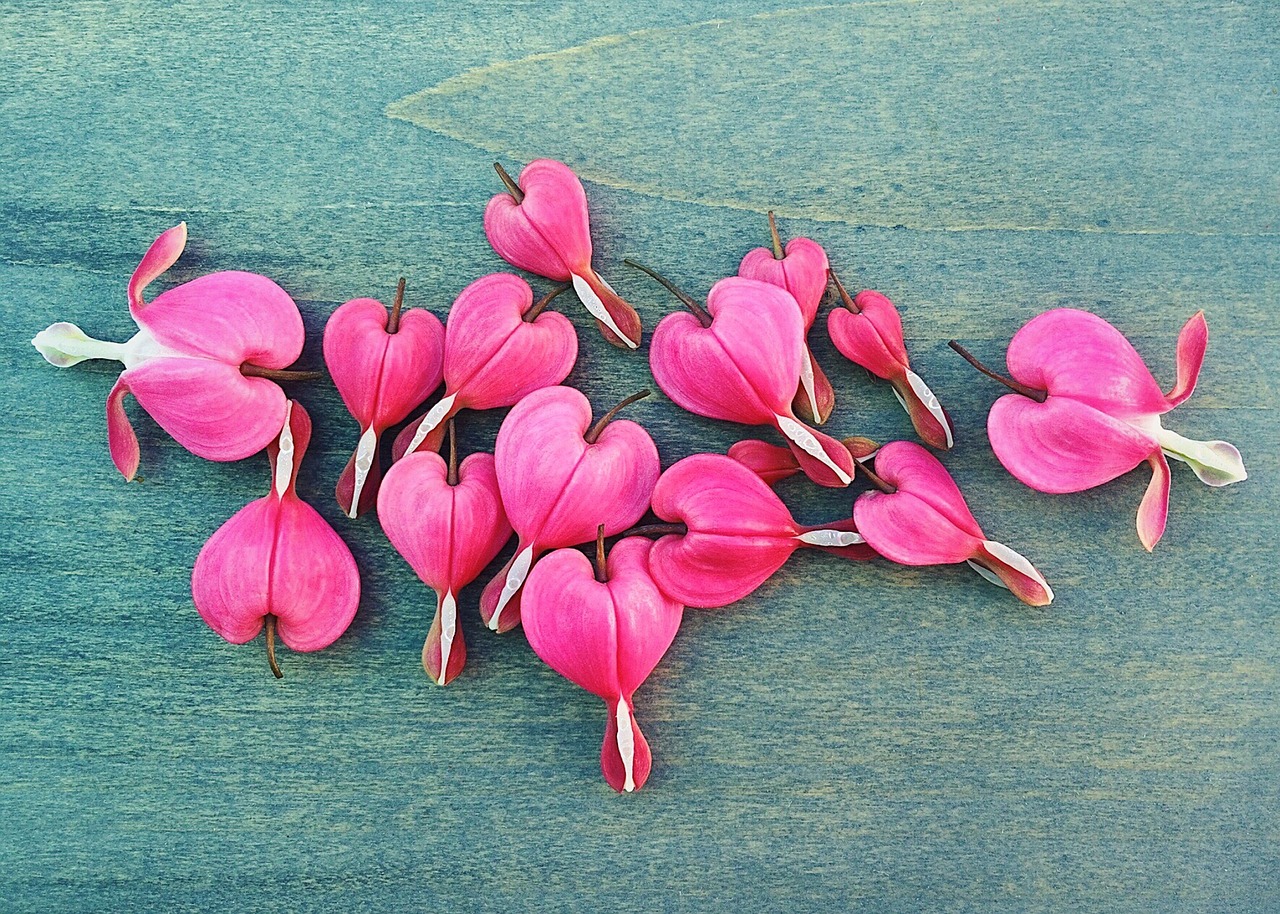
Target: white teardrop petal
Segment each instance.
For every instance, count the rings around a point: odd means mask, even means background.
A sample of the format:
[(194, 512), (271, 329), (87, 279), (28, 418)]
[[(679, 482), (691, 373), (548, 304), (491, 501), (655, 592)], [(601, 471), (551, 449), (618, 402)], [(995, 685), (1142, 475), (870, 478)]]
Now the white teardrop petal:
[(442, 687), (445, 683), (452, 644), (456, 636), (457, 628), (457, 604), (453, 594), (450, 590), (445, 595), (441, 603), (440, 611), (441, 615), (441, 627), (440, 648), (441, 658), (439, 683)]
[(376, 430), (371, 427), (361, 436), (356, 452), (353, 489), (350, 508), (347, 515), (354, 520), (358, 515), (358, 506), (361, 494), (373, 464), (376, 454), (378, 440)]
[(488, 626), (493, 632), (498, 630), (501, 613), (505, 607), (520, 589), (530, 569), (533, 555), (533, 546), (531, 545), (520, 552), (513, 562), (500, 593), (495, 610), (489, 621)]
[(616, 718), (617, 730), (617, 745), (624, 767), (625, 776), (624, 791), (632, 793), (635, 789), (635, 785), (633, 773), (635, 744), (629, 709), (625, 701), (620, 701), (617, 708)]
[(947, 449), (951, 448), (954, 443), (950, 424), (937, 398), (921, 377), (911, 370), (907, 369), (907, 379), (912, 390), (943, 429), (946, 436)]
[(815, 436), (801, 424), (790, 418), (779, 414), (774, 414), (780, 429), (785, 436), (808, 454), (821, 462), (833, 471), (841, 482), (846, 485), (850, 484), (853, 480), (842, 468), (837, 465), (825, 451)]
[(278, 450), (275, 467), (275, 486), (276, 494), (282, 497), (288, 489), (292, 479), (293, 465), (295, 446), (291, 428), (291, 414), (293, 405), (293, 401), (287, 401), (284, 423), (278, 441)]
[(452, 408), (456, 399), (457, 393), (444, 397), (427, 412), (405, 451), (406, 455), (414, 452), (434, 429), (440, 425), (444, 418)]
[(799, 541), (813, 545), (831, 547), (842, 547), (865, 543), (865, 539), (856, 532), (827, 529), (808, 531), (795, 537)]
[[(619, 328), (599, 297), (583, 277), (576, 274), (571, 274), (573, 287), (578, 296), (590, 314), (600, 321), (632, 350), (638, 348), (638, 342), (632, 340)], [(612, 290), (608, 283), (601, 280), (604, 284)]]

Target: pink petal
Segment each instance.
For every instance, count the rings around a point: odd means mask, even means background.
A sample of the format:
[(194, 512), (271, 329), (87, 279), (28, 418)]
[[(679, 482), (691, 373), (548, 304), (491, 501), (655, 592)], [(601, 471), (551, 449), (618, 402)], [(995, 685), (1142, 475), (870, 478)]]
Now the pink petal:
[(1147, 457), (1153, 474), (1139, 507), (1137, 518), (1137, 527), (1140, 540), (1149, 553), (1163, 536), (1167, 520), (1171, 478), (1170, 468), (1163, 452), (1157, 449)]
[(774, 445), (758, 439), (749, 439), (737, 442), (728, 449), (727, 456), (744, 465), (771, 487), (779, 482), (800, 472), (800, 464), (790, 449)]
[(300, 313), (292, 298), (274, 282), (260, 275), (235, 271), (227, 271), (207, 275), (169, 290), (135, 311), (134, 316), (140, 327), (148, 331), (164, 346), (179, 353), (213, 359), (237, 366), (245, 362), (270, 369), (282, 369), (296, 361), (302, 350), (304, 331)]
[(584, 305), (596, 320), (597, 324), (607, 341), (620, 348), (634, 350), (640, 345), (642, 333), (641, 320), (634, 307), (617, 294), (608, 283), (589, 267), (583, 270), (575, 270), (573, 278), (574, 288)]
[(786, 440), (801, 469), (810, 480), (822, 486), (840, 488), (848, 486), (852, 482), (853, 468), (853, 458), (842, 442), (824, 433), (799, 423), (792, 415), (776, 415), (774, 425)]
[(855, 500), (853, 514), (857, 529), (876, 552), (892, 561), (906, 565), (952, 564), (966, 561), (973, 556), (984, 539), (955, 525), (949, 517), (915, 491), (900, 488), (896, 493), (888, 494), (877, 491), (864, 492)]
[(521, 614), (526, 636), (535, 653), (559, 674), (601, 698), (607, 699), (623, 694), (618, 673), (619, 644), (616, 615), (608, 586), (595, 580), (590, 560), (576, 549), (559, 549), (543, 557), (531, 571), (524, 587)]
[(114, 464), (127, 481), (132, 481), (137, 473), (140, 461), (140, 453), (139, 442), (126, 414), (123, 403), (125, 395), (131, 392), (123, 372), (117, 379), (107, 399), (106, 408), (109, 450)]
[(723, 607), (746, 597), (760, 586), (781, 567), (800, 544), (797, 540), (765, 535), (703, 533), (694, 531), (682, 536), (668, 534), (655, 542), (650, 562), (654, 579), (663, 593), (686, 606), (706, 609)]
[(987, 540), (980, 546), (969, 562), (982, 576), (1005, 587), (1026, 604), (1033, 606), (1045, 606), (1052, 602), (1054, 595), (1043, 575), (1022, 555), (1001, 543)]
[[(835, 393), (830, 381), (806, 344), (805, 355), (809, 368), (807, 373), (802, 369), (801, 382), (792, 400), (792, 411), (804, 422), (811, 425), (820, 425), (827, 421), (835, 407)], [(808, 388), (811, 383), (812, 391)]]
[(200, 550), (192, 575), (192, 590), (194, 602), (202, 618), (217, 634), (233, 644), (247, 643), (262, 630), (264, 616), (272, 611), (271, 596), (271, 559), (275, 543), (280, 504), (278, 499), (268, 496), (249, 503), (220, 527)]
[(1120, 332), (1100, 317), (1084, 311), (1063, 308), (1046, 312), (1032, 319), (1017, 332), (1010, 344), (1006, 358), (1011, 375), (1020, 382), (1034, 388), (1048, 391), (1052, 397), (1068, 397), (1114, 417), (1126, 419), (1163, 413), (1169, 408), (1165, 396), (1134, 348)]
[(493, 197), (486, 208), (484, 219), (485, 232), (495, 251), (504, 259), (515, 266), (557, 281), (569, 281), (571, 273), (590, 269), (591, 249), (586, 196), (582, 186), (576, 175), (563, 163), (542, 159), (529, 163), (520, 174), (517, 182), (526, 195), (519, 205), (510, 194), (502, 193)]
[(996, 401), (988, 416), (988, 432), (994, 453), (1009, 472), (1031, 488), (1047, 493), (1064, 493), (1081, 491), (1100, 485), (1129, 471), (1148, 457), (1159, 446), (1153, 437), (1129, 424), (1076, 400), (1051, 395), (1043, 404), (1019, 394), (1009, 394)]
[(806, 333), (813, 324), (828, 286), (828, 259), (824, 249), (809, 238), (797, 237), (785, 244), (783, 260), (776, 260), (771, 249), (762, 247), (754, 249), (744, 256), (738, 271), (739, 276), (766, 282), (785, 289), (792, 295), (801, 311)]
[(187, 224), (183, 222), (162, 233), (152, 244), (133, 273), (128, 289), (131, 314), (137, 319), (139, 309), (143, 307), (142, 293), (147, 286), (170, 268), (179, 258), (184, 250), (187, 239)]
[(649, 558), (653, 543), (642, 537), (628, 537), (615, 544), (609, 553), (606, 564), (619, 644), (617, 674), (624, 694), (630, 694), (640, 687), (657, 665), (673, 641), (682, 620), (683, 606), (660, 592), (650, 575)]
[(295, 651), (313, 651), (328, 646), (347, 629), (356, 612), (360, 594), (359, 572), (351, 552), (333, 528), (309, 505), (291, 494), (281, 500), (277, 537), (271, 565), (271, 610), (278, 618), (278, 632), (282, 640)]
[(1167, 396), (1167, 408), (1171, 409), (1181, 404), (1190, 396), (1196, 385), (1207, 347), (1208, 339), (1207, 323), (1202, 309), (1189, 319), (1180, 332), (1177, 344), (1176, 359), (1177, 379), (1174, 387)]
[[(459, 675), (464, 667), (467, 653), (463, 631), (458, 622), (456, 595), (447, 593), (437, 593), (437, 608), (423, 648), (422, 659), (424, 670), (433, 681), (442, 686), (451, 682)], [(446, 615), (452, 632), (449, 638), (445, 637)]]
[(861, 310), (856, 314), (844, 307), (835, 307), (828, 316), (828, 332), (837, 349), (847, 358), (881, 378), (889, 379), (900, 375), (909, 364), (902, 333), (900, 317), (894, 305), (886, 296), (871, 290), (864, 290), (855, 295), (854, 302)]
[(184, 447), (196, 455), (210, 460), (227, 461), (242, 459), (260, 451), (277, 436), (284, 422), (286, 407), (286, 396), (274, 382), (261, 378), (242, 376), (238, 367), (206, 359), (156, 358), (123, 372), (120, 380), (161, 427)]

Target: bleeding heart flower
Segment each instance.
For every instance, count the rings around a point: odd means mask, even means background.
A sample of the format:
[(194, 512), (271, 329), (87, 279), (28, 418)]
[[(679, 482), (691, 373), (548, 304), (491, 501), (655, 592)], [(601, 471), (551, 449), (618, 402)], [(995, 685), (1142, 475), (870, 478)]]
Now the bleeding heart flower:
[(778, 570), (798, 547), (815, 547), (857, 560), (874, 556), (849, 519), (813, 527), (798, 525), (777, 495), (753, 471), (727, 456), (712, 454), (699, 454), (681, 460), (663, 473), (653, 493), (653, 511), (658, 517), (676, 526), (659, 525), (637, 528), (636, 533), (667, 533), (653, 545), (649, 568), (661, 591), (689, 607), (719, 608), (747, 596)]
[(505, 511), (519, 539), (515, 555), (485, 588), (481, 597), (481, 614), (490, 629), (501, 632), (512, 628), (520, 622), (520, 593), (533, 562), (544, 551), (591, 541), (601, 520), (608, 536), (619, 533), (644, 515), (660, 469), (656, 446), (647, 432), (633, 421), (612, 421), (620, 409), (650, 394), (647, 390), (623, 400), (591, 427), (592, 410), (585, 396), (569, 387), (548, 387), (528, 395), (510, 411), (499, 430), (495, 450), (497, 475)]
[(989, 412), (988, 433), (997, 458), (1015, 477), (1036, 490), (1055, 494), (1081, 491), (1101, 485), (1147, 461), (1154, 472), (1138, 511), (1137, 526), (1140, 540), (1150, 552), (1165, 530), (1170, 486), (1169, 457), (1188, 463), (1201, 481), (1212, 486), (1224, 486), (1248, 478), (1238, 449), (1224, 441), (1194, 441), (1162, 427), (1160, 417), (1185, 401), (1193, 392), (1207, 347), (1208, 333), (1203, 311), (1198, 312), (1182, 327), (1177, 344), (1177, 380), (1169, 395), (1165, 395), (1131, 344), (1118, 330), (1097, 315), (1074, 309), (1055, 309), (1035, 317), (1014, 335), (1006, 357), (1013, 381), (988, 370), (954, 341), (950, 344), (980, 370), (1017, 391), (998, 400)]
[(357, 299), (346, 302), (333, 313), (326, 325), (323, 344), (324, 356), (329, 372), (350, 413), (360, 423), (361, 435), (356, 449), (340, 477), (336, 489), (337, 502), (352, 519), (375, 505), (380, 480), (379, 439), (384, 429), (402, 421), (438, 387), (441, 382), (445, 329), (435, 314), (419, 308), (402, 312), (404, 280), (400, 279), (390, 316), (382, 303), (373, 299)]
[(1054, 595), (1044, 578), (1025, 557), (1001, 543), (988, 540), (977, 523), (952, 477), (931, 453), (916, 443), (899, 441), (883, 445), (874, 458), (875, 473), (860, 465), (880, 490), (864, 492), (854, 501), (853, 516), (857, 527), (869, 546), (882, 556), (900, 564), (918, 566), (966, 562), (987, 580), (1011, 590), (1020, 600), (1035, 607), (1050, 604)]
[(276, 436), (285, 421), (286, 397), (274, 380), (307, 379), (315, 373), (280, 371), (299, 358), (305, 335), (299, 309), (286, 292), (264, 276), (230, 270), (207, 275), (169, 290), (146, 304), (141, 296), (145, 288), (177, 261), (187, 242), (186, 224), (182, 223), (159, 235), (135, 270), (128, 287), (130, 311), (140, 330), (124, 344), (93, 340), (74, 324), (59, 322), (36, 335), (32, 342), (46, 360), (58, 367), (68, 367), (90, 358), (120, 361), (125, 367), (107, 398), (108, 443), (113, 462), (128, 481), (134, 479), (140, 460), (140, 446), (123, 407), (125, 394), (132, 394), (157, 423), (183, 447), (202, 458), (218, 461), (240, 460), (260, 451)]
[(954, 440), (951, 420), (925, 382), (911, 369), (904, 342), (900, 316), (891, 301), (879, 292), (864, 290), (851, 298), (835, 274), (830, 272), (843, 305), (832, 310), (828, 318), (828, 333), (837, 348), (844, 356), (873, 374), (890, 382), (896, 397), (907, 412), (918, 435), (929, 445), (941, 449), (951, 449)]
[(592, 251), (585, 191), (573, 170), (558, 161), (540, 159), (529, 163), (520, 174), (518, 185), (497, 162), (495, 168), (509, 191), (492, 197), (484, 214), (485, 232), (495, 251), (510, 264), (558, 282), (569, 282), (610, 343), (621, 348), (637, 349), (641, 339), (641, 320), (633, 307), (621, 298), (591, 266)]
[(443, 374), (446, 385), (444, 396), (421, 418), (408, 425), (397, 438), (393, 452), (397, 461), (403, 454), (421, 450), (439, 451), (448, 420), (465, 408), (480, 410), (511, 406), (534, 390), (559, 384), (569, 375), (577, 356), (577, 338), (573, 326), (564, 315), (542, 309), (567, 287), (553, 291), (534, 304), (532, 290), (525, 281), (511, 274), (501, 273), (481, 277), (462, 290), (448, 314), (445, 336)]
[[(757, 439), (747, 439), (735, 443), (727, 451), (728, 456), (750, 469), (771, 487), (783, 480), (803, 471), (792, 450)], [(854, 436), (843, 439), (842, 443), (856, 460), (863, 462), (873, 456), (879, 446), (876, 442), (862, 436)]]
[(683, 615), (683, 606), (660, 593), (649, 574), (650, 541), (636, 536), (618, 541), (605, 561), (603, 524), (597, 533), (597, 564), (594, 578), (590, 561), (576, 549), (560, 549), (544, 557), (531, 572), (524, 589), (522, 615), (525, 634), (537, 655), (565, 678), (605, 700), (608, 707), (608, 722), (601, 752), (601, 768), (607, 782), (617, 792), (630, 792), (644, 785), (651, 770), (653, 755), (634, 715), (633, 693), (647, 679), (674, 639)]
[[(768, 218), (772, 240), (772, 249), (761, 247), (751, 250), (744, 257), (737, 272), (739, 276), (766, 282), (787, 290), (795, 300), (803, 316), (803, 330), (806, 337), (815, 320), (828, 283), (828, 258), (823, 248), (808, 238), (792, 238), (783, 249), (773, 212), (768, 212)], [(834, 389), (805, 342), (805, 357), (801, 362), (799, 385), (792, 402), (794, 412), (807, 422), (821, 425), (828, 419), (835, 405)]]
[(442, 686), (453, 680), (465, 666), (466, 648), (458, 623), (457, 596), (493, 560), (512, 533), (501, 502), (493, 455), (482, 453), (469, 455), (458, 468), (456, 442), (451, 420), (449, 464), (433, 452), (416, 452), (395, 463), (387, 473), (378, 497), (378, 514), (382, 527), (394, 547), (437, 596), (436, 613), (423, 648), (423, 667), (432, 680)]
[(802, 317), (791, 294), (778, 286), (739, 277), (724, 278), (711, 288), (705, 309), (659, 274), (629, 259), (626, 263), (647, 273), (673, 293), (690, 311), (670, 314), (661, 321), (653, 335), (650, 352), (650, 367), (660, 387), (676, 404), (698, 415), (752, 425), (772, 425), (785, 437), (808, 478), (829, 488), (846, 486), (852, 481), (853, 459), (842, 443), (799, 422), (790, 406), (804, 353)]
[(287, 401), (285, 419), (277, 439), (266, 448), (272, 469), (272, 488), (270, 494), (247, 505), (220, 527), (201, 549), (191, 577), (194, 602), (204, 621), (226, 641), (239, 645), (254, 639), (265, 624), (268, 661), (277, 679), (282, 675), (274, 657), (275, 632), (293, 650), (306, 652), (322, 649), (337, 639), (350, 625), (359, 603), (360, 581), (356, 564), (346, 544), (320, 514), (298, 497), (295, 488), (298, 471), (312, 432), (308, 413), (295, 401)]

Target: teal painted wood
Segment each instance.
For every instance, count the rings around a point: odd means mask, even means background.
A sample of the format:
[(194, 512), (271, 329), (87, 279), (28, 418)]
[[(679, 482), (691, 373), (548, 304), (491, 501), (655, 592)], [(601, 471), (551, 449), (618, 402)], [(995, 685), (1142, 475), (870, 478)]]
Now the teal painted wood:
[[(207, 910), (1280, 911), (1280, 730), (1275, 556), (1280, 174), (1275, 12), (1268, 3), (868, 3), (790, 11), (783, 2), (607, 4), (265, 4), (246, 10), (222, 1), (195, 5), (64, 3), (0, 8), (0, 307), (5, 385), (0, 468), (0, 898), (6, 911)], [(189, 570), (206, 536), (268, 483), (265, 459), (220, 466), (191, 458), (137, 412), (145, 479), (125, 486), (107, 459), (102, 405), (114, 372), (98, 364), (55, 372), (26, 343), (51, 320), (69, 319), (106, 338), (130, 333), (123, 286), (151, 237), (186, 218), (193, 244), (168, 281), (228, 267), (269, 273), (300, 299), (310, 335), (304, 361), (319, 364), (319, 329), (337, 303), (409, 282), (408, 302), (443, 312), (461, 285), (499, 266), (480, 229), (495, 154), (515, 163), (541, 153), (565, 157), (588, 175), (600, 267), (653, 326), (672, 304), (619, 262), (636, 255), (699, 293), (766, 237), (762, 210), (777, 206), (786, 232), (818, 238), (854, 284), (879, 287), (902, 305), (915, 361), (954, 414), (960, 441), (946, 459), (987, 531), (1027, 552), (1059, 594), (1051, 609), (1031, 612), (963, 569), (905, 569), (804, 554), (732, 612), (693, 613), (636, 706), (657, 755), (651, 783), (635, 797), (614, 797), (597, 773), (603, 707), (542, 667), (518, 634), (493, 638), (467, 615), (468, 672), (447, 690), (432, 687), (417, 665), (430, 600), (370, 520), (343, 521), (329, 494), (357, 431), (329, 385), (296, 389), (317, 423), (300, 487), (353, 545), (366, 591), (354, 628), (325, 653), (284, 656), (285, 680), (269, 677), (260, 644), (229, 647), (202, 626), (189, 600)], [(1212, 492), (1176, 466), (1169, 533), (1151, 556), (1132, 529), (1143, 473), (1078, 496), (1036, 495), (996, 465), (981, 429), (996, 391), (944, 347), (955, 336), (996, 362), (1013, 330), (1036, 312), (1062, 304), (1093, 308), (1125, 330), (1168, 384), (1177, 327), (1199, 306), (1208, 310), (1212, 344), (1199, 391), (1176, 415), (1179, 432), (1239, 443), (1252, 479)], [(890, 393), (841, 360), (819, 331), (815, 347), (839, 392), (834, 431), (890, 439), (910, 432)], [(651, 381), (644, 360), (609, 349), (574, 311), (584, 355), (572, 378), (598, 406)], [(633, 409), (655, 434), (664, 462), (730, 444), (743, 430), (685, 415), (659, 396)], [(802, 520), (845, 514), (851, 497), (792, 482), (781, 490)], [(464, 422), (474, 446), (490, 447), (500, 415)]]

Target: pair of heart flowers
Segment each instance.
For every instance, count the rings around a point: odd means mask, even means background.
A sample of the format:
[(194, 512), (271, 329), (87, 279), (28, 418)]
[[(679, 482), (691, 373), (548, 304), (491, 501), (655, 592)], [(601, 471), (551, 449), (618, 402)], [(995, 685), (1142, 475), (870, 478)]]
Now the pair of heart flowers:
[[(633, 695), (671, 645), (685, 607), (725, 607), (757, 589), (798, 548), (816, 548), (859, 560), (877, 555), (908, 565), (966, 563), (1033, 606), (1053, 600), (1048, 583), (1021, 554), (985, 536), (946, 469), (926, 448), (907, 442), (836, 441), (801, 421), (824, 422), (835, 394), (804, 340), (832, 278), (840, 301), (827, 324), (838, 350), (892, 384), (923, 441), (941, 449), (953, 443), (951, 422), (907, 360), (897, 311), (879, 292), (845, 293), (816, 242), (796, 238), (783, 247), (773, 226), (773, 247), (749, 252), (738, 275), (713, 287), (705, 308), (678, 292), (688, 309), (660, 322), (649, 352), (655, 379), (672, 400), (696, 414), (778, 429), (788, 447), (741, 440), (726, 455), (696, 454), (661, 472), (656, 446), (641, 425), (614, 417), (632, 396), (594, 423), (587, 398), (562, 384), (577, 358), (577, 336), (566, 317), (544, 308), (556, 294), (573, 287), (610, 341), (629, 350), (640, 344), (640, 319), (592, 269), (585, 200), (575, 176), (559, 163), (532, 164), (486, 209), (485, 226), (496, 250), (515, 264), (564, 283), (536, 304), (527, 282), (507, 274), (488, 275), (462, 290), (444, 325), (428, 311), (402, 308), (403, 284), (390, 311), (374, 299), (348, 301), (330, 319), (323, 342), (326, 365), (362, 434), (336, 486), (338, 502), (351, 518), (375, 506), (387, 537), (436, 595), (436, 612), (422, 652), (425, 671), (442, 686), (458, 675), (466, 659), (456, 598), (517, 534), (516, 553), (481, 594), (481, 617), (496, 632), (523, 625), (531, 646), (551, 667), (604, 700), (610, 713), (600, 763), (611, 787), (628, 791), (645, 783), (652, 757), (635, 717)], [(360, 599), (360, 579), (350, 551), (330, 525), (295, 493), (298, 469), (312, 433), (309, 415), (278, 386), (310, 375), (289, 369), (303, 350), (302, 316), (288, 294), (268, 278), (232, 270), (199, 277), (146, 302), (142, 292), (182, 255), (187, 229), (181, 224), (159, 236), (129, 283), (129, 306), (139, 331), (123, 345), (93, 340), (72, 324), (55, 323), (32, 341), (48, 362), (63, 368), (87, 359), (113, 359), (125, 365), (107, 400), (108, 448), (125, 479), (135, 477), (141, 451), (122, 404), (128, 393), (183, 447), (210, 460), (236, 460), (266, 450), (272, 473), (270, 493), (243, 508), (210, 538), (196, 562), (191, 585), (198, 612), (224, 639), (243, 644), (264, 630), (273, 671), (275, 634), (296, 651), (322, 649), (348, 628)], [(1204, 483), (1221, 486), (1246, 478), (1239, 452), (1223, 441), (1195, 442), (1164, 428), (1160, 418), (1191, 395), (1207, 347), (1207, 325), (1199, 312), (1178, 335), (1176, 384), (1166, 396), (1120, 331), (1088, 312), (1062, 308), (1036, 317), (1016, 334), (1008, 350), (1009, 378), (975, 364), (1013, 389), (992, 407), (987, 427), (994, 453), (1016, 478), (1043, 492), (1092, 489), (1146, 462), (1154, 473), (1138, 514), (1139, 536), (1149, 550), (1161, 538), (1167, 516), (1171, 458), (1188, 463)], [(813, 527), (797, 524), (770, 485), (800, 471), (822, 485), (847, 486), (859, 472), (872, 483), (845, 518)], [(510, 407), (493, 453), (457, 458), (456, 417), (462, 410)], [(441, 400), (400, 433), (384, 480), (379, 464), (380, 437), (428, 398), (444, 382)], [(573, 547), (595, 541), (595, 562)], [(659, 522), (634, 527), (651, 508)], [(438, 455), (447, 433), (450, 457)]]

